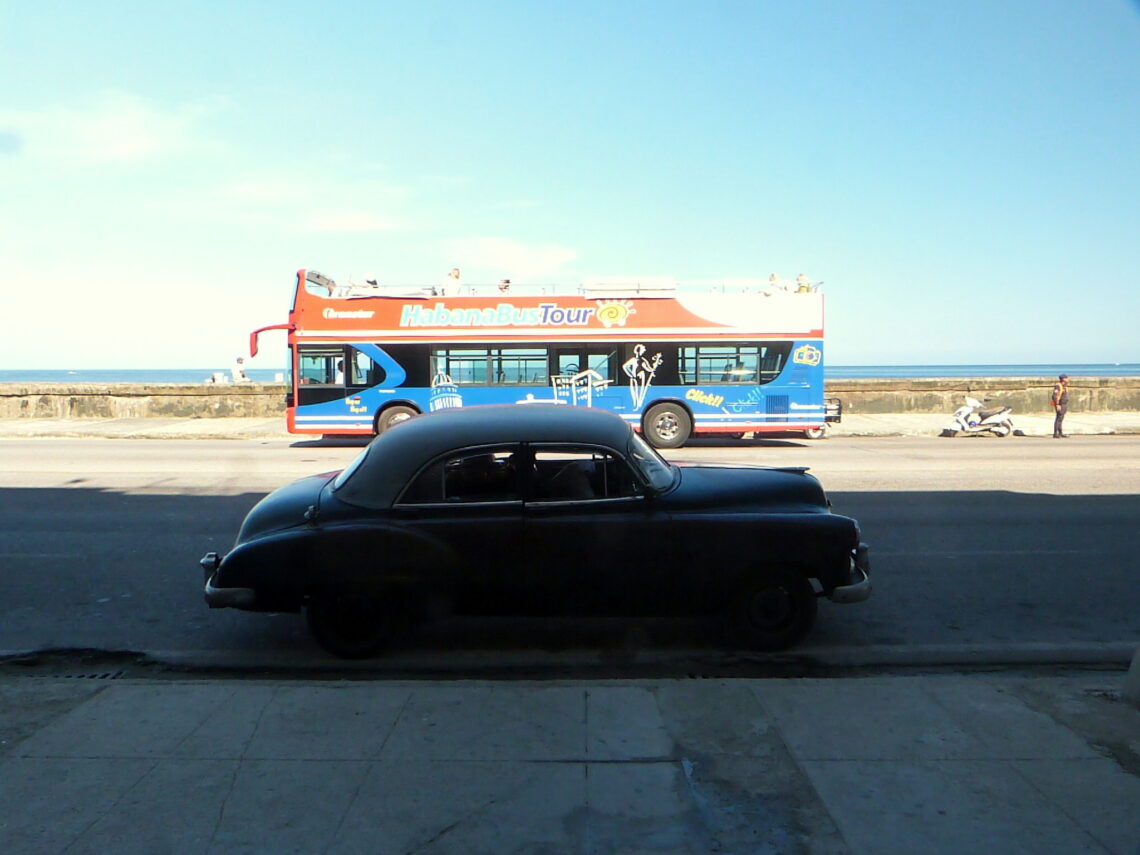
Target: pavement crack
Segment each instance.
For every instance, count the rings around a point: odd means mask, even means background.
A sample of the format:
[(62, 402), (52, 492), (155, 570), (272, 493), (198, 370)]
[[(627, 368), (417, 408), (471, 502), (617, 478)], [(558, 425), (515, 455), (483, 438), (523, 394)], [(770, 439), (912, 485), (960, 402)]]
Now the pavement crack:
[(228, 805), (236, 787), (238, 777), (243, 771), (247, 752), (261, 724), (263, 718), (268, 708), (274, 702), (282, 687), (274, 687), (270, 695), (262, 706), (248, 737), (243, 744), (236, 763), (231, 773), (229, 783), (225, 794), (220, 802), (214, 824), (203, 852), (207, 853), (213, 849), (218, 833), (221, 828)]
[(490, 799), (468, 812), (459, 819), (441, 829), (430, 838), (411, 849), (406, 850), (405, 855), (414, 855), (427, 849), (468, 822), (474, 816), (478, 816), (497, 803), (497, 799)]

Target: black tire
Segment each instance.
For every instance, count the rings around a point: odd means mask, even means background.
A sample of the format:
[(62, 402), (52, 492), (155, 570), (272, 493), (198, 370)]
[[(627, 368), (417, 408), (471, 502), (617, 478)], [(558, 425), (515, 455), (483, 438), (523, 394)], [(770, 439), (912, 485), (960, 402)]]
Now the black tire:
[(805, 429), (804, 432), (805, 437), (810, 440), (818, 440), (824, 438), (827, 432), (827, 427), (825, 425), (820, 427)]
[(389, 407), (381, 412), (376, 419), (375, 431), (377, 435), (381, 434), (393, 426), (416, 416), (419, 415), (418, 411), (408, 406), (397, 405)]
[(1002, 425), (995, 428), (992, 432), (996, 436), (1000, 438), (1008, 437), (1013, 433), (1012, 424), (1007, 425)]
[(323, 592), (312, 595), (306, 610), (307, 622), (311, 633), (319, 645), (334, 656), (347, 659), (361, 659), (373, 657), (394, 637), (399, 626), (399, 612), (394, 603), (371, 595), (347, 592)]
[(662, 403), (651, 407), (644, 415), (642, 424), (644, 437), (655, 448), (676, 448), (682, 446), (690, 437), (692, 430), (692, 422), (686, 410), (678, 404)]
[(799, 571), (776, 568), (764, 570), (754, 575), (742, 586), (729, 610), (731, 640), (750, 649), (773, 651), (787, 649), (803, 639), (814, 625), (817, 613), (817, 596), (809, 580)]

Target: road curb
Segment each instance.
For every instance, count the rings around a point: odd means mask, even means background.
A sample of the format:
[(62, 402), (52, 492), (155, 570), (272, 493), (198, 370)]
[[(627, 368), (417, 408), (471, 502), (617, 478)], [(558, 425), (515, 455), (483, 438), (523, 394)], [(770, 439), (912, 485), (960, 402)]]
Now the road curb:
[(721, 676), (732, 677), (801, 675), (817, 672), (930, 668), (949, 669), (1048, 667), (1089, 667), (1127, 670), (1137, 650), (1136, 641), (1104, 643), (1025, 643), (1017, 645), (953, 645), (829, 647), (771, 653), (704, 649), (578, 649), (554, 652), (543, 650), (467, 650), (439, 649), (399, 651), (370, 660), (339, 660), (316, 651), (299, 650), (271, 651), (181, 650), (120, 651), (76, 650), (0, 650), (0, 664), (32, 665), (68, 667), (71, 661), (89, 662), (103, 657), (144, 669), (153, 667), (187, 673), (224, 673), (242, 676), (277, 676), (281, 675), (453, 679), (480, 677), (545, 679), (576, 676)]

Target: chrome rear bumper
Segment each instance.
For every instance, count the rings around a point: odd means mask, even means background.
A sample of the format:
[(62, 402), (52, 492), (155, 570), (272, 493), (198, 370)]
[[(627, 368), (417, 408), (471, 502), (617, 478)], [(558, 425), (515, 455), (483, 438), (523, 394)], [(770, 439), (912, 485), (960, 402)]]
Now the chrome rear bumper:
[(221, 562), (220, 556), (215, 552), (209, 552), (198, 561), (205, 574), (204, 598), (209, 608), (249, 608), (256, 602), (256, 593), (254, 589), (238, 587), (218, 587), (214, 585), (216, 574)]

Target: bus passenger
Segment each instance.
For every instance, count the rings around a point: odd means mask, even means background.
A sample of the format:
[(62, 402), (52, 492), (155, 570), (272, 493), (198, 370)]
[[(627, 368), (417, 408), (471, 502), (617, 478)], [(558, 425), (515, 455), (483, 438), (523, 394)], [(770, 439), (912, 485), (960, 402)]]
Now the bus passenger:
[(440, 285), (440, 296), (454, 296), (459, 294), (461, 285), (461, 274), (459, 268), (455, 267), (443, 279)]

